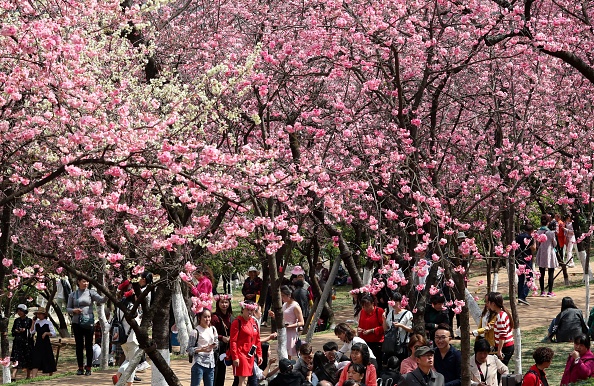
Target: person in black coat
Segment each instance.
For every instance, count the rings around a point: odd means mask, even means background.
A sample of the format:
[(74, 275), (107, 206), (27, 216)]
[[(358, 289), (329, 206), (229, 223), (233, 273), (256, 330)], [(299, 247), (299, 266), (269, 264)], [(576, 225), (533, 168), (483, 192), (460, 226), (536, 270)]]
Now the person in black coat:
[(571, 297), (563, 297), (561, 304), (561, 311), (553, 320), (550, 325), (548, 338), (551, 340), (556, 336), (556, 342), (572, 342), (574, 338), (583, 334), (588, 334), (588, 330), (583, 317), (582, 311), (578, 309)]
[(16, 363), (12, 370), (11, 378), (16, 381), (16, 376), (19, 369), (26, 369), (26, 378), (29, 379), (31, 370), (30, 370), (29, 365), (31, 357), (31, 349), (33, 346), (33, 337), (30, 331), (33, 324), (32, 319), (27, 316), (27, 307), (24, 303), (17, 306), (17, 312), (18, 318), (15, 319), (11, 332), (14, 338), (11, 355), (11, 362)]
[(435, 332), (440, 324), (450, 325), (449, 320), (449, 316), (446, 309), (443, 307), (445, 303), (445, 296), (441, 293), (430, 296), (430, 303), (431, 305), (426, 308), (424, 316), (425, 326), (425, 331), (426, 329), (428, 339), (432, 342), (434, 342)]
[(400, 366), (400, 361), (397, 357), (393, 356), (388, 358), (383, 372), (381, 376), (382, 382), (382, 386), (395, 386), (401, 383), (402, 376), (398, 370)]

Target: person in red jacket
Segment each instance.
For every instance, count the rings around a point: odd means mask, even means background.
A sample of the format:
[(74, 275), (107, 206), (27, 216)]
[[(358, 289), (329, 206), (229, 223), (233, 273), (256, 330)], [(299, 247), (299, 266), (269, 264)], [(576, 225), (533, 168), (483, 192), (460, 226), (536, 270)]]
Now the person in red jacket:
[(581, 380), (586, 380), (594, 375), (594, 355), (590, 350), (590, 338), (584, 334), (574, 337), (574, 351), (569, 354), (566, 365), (561, 381), (561, 386), (575, 383)]
[[(257, 307), (256, 303), (249, 301), (244, 301), (240, 303), (242, 309), (240, 315), (232, 322), (230, 330), (230, 352), (234, 371), (234, 375), (238, 377), (238, 386), (246, 386), (248, 377), (253, 374), (254, 362), (257, 357), (259, 366), (262, 361), (262, 351), (259, 330), (257, 323), (252, 316)], [(253, 345), (256, 349), (253, 354)]]
[(364, 340), (376, 358), (378, 366), (378, 371), (381, 372), (382, 360), (383, 356), (382, 351), (382, 343), (384, 340), (385, 315), (383, 309), (376, 306), (373, 298), (370, 294), (366, 294), (361, 297), (360, 303), (362, 307), (359, 314), (358, 329), (357, 328), (358, 336)]
[(525, 375), (522, 382), (522, 386), (548, 386), (548, 382), (544, 370), (550, 367), (554, 354), (553, 350), (547, 347), (539, 347), (534, 351), (533, 356), (535, 361), (535, 365), (531, 366), (527, 373)]

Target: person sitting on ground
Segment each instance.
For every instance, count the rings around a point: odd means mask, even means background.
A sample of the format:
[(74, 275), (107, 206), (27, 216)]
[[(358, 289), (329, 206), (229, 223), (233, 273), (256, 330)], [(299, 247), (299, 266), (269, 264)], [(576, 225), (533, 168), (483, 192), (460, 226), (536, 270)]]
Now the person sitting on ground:
[(332, 354), (331, 360), (323, 351), (316, 351), (313, 357), (313, 372), (318, 381), (319, 382), (326, 381), (333, 385), (338, 382), (338, 372), (337, 368), (334, 354)]
[(402, 376), (397, 369), (400, 367), (400, 360), (395, 356), (391, 356), (386, 360), (386, 364), (383, 372), (381, 376), (382, 382), (382, 386), (394, 386), (398, 385), (401, 381)]
[(364, 384), (366, 368), (364, 365), (360, 364), (353, 364), (349, 367), (347, 376), (348, 378), (345, 382), (349, 381), (353, 381), (357, 382), (362, 385)]
[(548, 337), (549, 341), (553, 341), (553, 337), (556, 337), (556, 342), (571, 342), (575, 337), (587, 332), (587, 328), (583, 316), (582, 311), (578, 309), (571, 297), (563, 297), (561, 304), (561, 312), (554, 318), (549, 327), (549, 332)]
[(404, 375), (398, 386), (444, 386), (444, 376), (433, 369), (434, 361), (434, 352), (429, 346), (423, 346), (416, 349), (415, 354), (415, 359), (416, 357), (418, 367), (414, 370)]
[(479, 338), (475, 341), (474, 348), (474, 355), (470, 358), (471, 386), (498, 386), (499, 382), (497, 374), (508, 374), (508, 367), (498, 358), (494, 355), (489, 355), (491, 350), (491, 346), (487, 340), (483, 338)]
[(376, 368), (370, 361), (370, 351), (366, 344), (356, 343), (351, 348), (351, 362), (346, 365), (341, 371), (339, 381), (335, 386), (343, 386), (343, 383), (348, 379), (349, 369), (353, 364), (358, 364), (366, 367), (364, 380), (365, 386), (377, 386), (377, 373)]
[(546, 373), (543, 371), (549, 367), (550, 367), (554, 354), (553, 350), (547, 347), (539, 347), (534, 351), (533, 356), (535, 361), (535, 365), (531, 366), (527, 373), (524, 375), (523, 379), (522, 386), (548, 386), (548, 382), (546, 378)]
[(307, 380), (311, 378), (313, 370), (313, 349), (309, 343), (303, 343), (299, 348), (299, 356), (293, 369), (295, 371), (301, 372)]
[(419, 334), (413, 334), (409, 339), (408, 348), (411, 353), (409, 357), (403, 360), (400, 365), (400, 374), (404, 375), (414, 370), (418, 367), (417, 360), (415, 353), (416, 349), (423, 346), (427, 346), (427, 340), (423, 335)]
[(590, 350), (590, 339), (586, 334), (581, 334), (574, 338), (574, 350), (569, 355), (561, 381), (562, 386), (576, 383), (581, 380), (586, 380), (594, 375), (594, 355)]
[(460, 351), (450, 344), (452, 338), (450, 325), (440, 325), (435, 334), (435, 341), (436, 347), (434, 350), (435, 354), (434, 363), (435, 370), (444, 376), (445, 386), (456, 386), (461, 385), (461, 374), (462, 360)]
[(269, 386), (301, 386), (305, 382), (305, 378), (301, 372), (293, 371), (294, 361), (284, 358), (279, 361), (279, 373), (274, 379), (269, 382)]
[(330, 362), (334, 362), (336, 365), (340, 362), (347, 361), (350, 359), (338, 350), (338, 346), (336, 342), (332, 341), (324, 344), (322, 347), (324, 353)]

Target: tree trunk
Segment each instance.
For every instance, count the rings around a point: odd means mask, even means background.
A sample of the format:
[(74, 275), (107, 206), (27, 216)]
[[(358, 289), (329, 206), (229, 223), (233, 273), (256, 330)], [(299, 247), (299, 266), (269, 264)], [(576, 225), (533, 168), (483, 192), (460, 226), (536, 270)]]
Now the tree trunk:
[(181, 290), (180, 279), (178, 278), (174, 283), (172, 298), (172, 308), (175, 319), (175, 323), (179, 332), (177, 336), (180, 346), (180, 352), (185, 353), (189, 340), (189, 334), (192, 329), (192, 325), (188, 316), (188, 311)]
[[(162, 386), (166, 385), (173, 386), (183, 386), (169, 365), (169, 359), (167, 354), (169, 353), (169, 315), (172, 296), (172, 291), (167, 282), (157, 288), (156, 297), (153, 308), (155, 310), (153, 319), (159, 323), (153, 323), (152, 334), (153, 341), (151, 345), (147, 334), (136, 334), (141, 348), (143, 348), (152, 361), (154, 366), (152, 373), (153, 380), (151, 386)], [(166, 353), (165, 358), (160, 353)], [(132, 321), (127, 319), (129, 323)]]
[[(322, 312), (326, 301), (321, 299), (328, 299), (331, 293), (332, 289), (331, 283), (333, 283), (337, 275), (338, 271), (341, 261), (341, 257), (342, 256), (338, 255), (333, 263), (329, 276), (328, 280), (321, 295), (320, 300), (315, 310), (315, 314), (311, 320), (316, 322), (320, 317)], [(310, 326), (307, 332), (306, 341), (311, 343), (315, 329)]]
[[(115, 386), (125, 386), (132, 373), (140, 362), (142, 356), (144, 352), (142, 349), (138, 349), (132, 358), (126, 358), (129, 362), (127, 368), (121, 376)], [(155, 385), (154, 382), (150, 384)]]
[(110, 330), (107, 318), (105, 312), (105, 304), (98, 305), (98, 315), (102, 332), (101, 346), (100, 367), (101, 370), (107, 370), (109, 367), (109, 356), (111, 347), (110, 334)]

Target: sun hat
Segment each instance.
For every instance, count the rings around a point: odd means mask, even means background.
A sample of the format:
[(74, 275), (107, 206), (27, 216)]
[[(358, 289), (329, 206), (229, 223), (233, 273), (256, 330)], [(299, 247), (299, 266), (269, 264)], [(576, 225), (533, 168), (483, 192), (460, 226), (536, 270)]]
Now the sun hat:
[(17, 307), (17, 311), (20, 310), (24, 312), (26, 314), (28, 311), (28, 309), (26, 305), (24, 304), (19, 304)]
[(304, 270), (301, 266), (297, 265), (298, 266), (294, 266), (290, 273), (293, 275), (305, 275), (305, 271)]
[(47, 312), (45, 308), (44, 307), (40, 307), (33, 313), (36, 315), (42, 313), (46, 315), (47, 315)]
[(464, 232), (458, 232), (457, 237), (457, 239), (465, 239), (467, 237)]
[(251, 266), (250, 268), (249, 266), (248, 273), (251, 272), (259, 272), (257, 268), (255, 266)]

